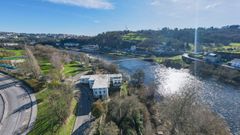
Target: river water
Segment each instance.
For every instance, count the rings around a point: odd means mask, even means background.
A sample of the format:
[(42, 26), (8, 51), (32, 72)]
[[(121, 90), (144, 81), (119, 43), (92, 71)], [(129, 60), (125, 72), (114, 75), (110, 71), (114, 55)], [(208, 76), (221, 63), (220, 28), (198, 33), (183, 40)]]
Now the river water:
[(106, 56), (97, 56), (97, 57), (113, 63), (117, 64), (121, 70), (128, 74), (131, 74), (138, 69), (142, 69), (145, 73), (145, 83), (150, 86), (153, 82), (157, 85), (158, 89), (158, 93), (162, 95), (167, 96), (180, 92), (185, 87), (198, 88), (197, 91), (202, 103), (207, 105), (215, 112), (220, 116), (225, 119), (231, 130), (234, 135), (240, 135), (240, 87), (230, 85), (230, 84), (223, 83), (213, 78), (201, 78), (190, 73), (189, 70), (183, 69), (179, 70), (179, 69), (168, 68), (162, 65), (155, 64), (148, 62), (136, 59), (122, 58), (114, 58)]

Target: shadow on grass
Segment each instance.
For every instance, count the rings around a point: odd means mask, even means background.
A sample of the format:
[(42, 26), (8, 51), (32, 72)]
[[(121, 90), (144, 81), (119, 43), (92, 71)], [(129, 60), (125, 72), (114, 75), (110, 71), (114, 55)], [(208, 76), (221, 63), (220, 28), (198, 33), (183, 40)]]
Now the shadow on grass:
[(42, 134), (40, 135), (47, 134), (56, 134), (56, 131), (60, 128), (60, 124), (59, 126), (57, 119), (53, 117), (48, 117), (53, 115), (50, 114), (46, 116), (39, 116), (37, 121), (34, 126), (33, 130), (28, 134), (31, 135), (35, 135)]

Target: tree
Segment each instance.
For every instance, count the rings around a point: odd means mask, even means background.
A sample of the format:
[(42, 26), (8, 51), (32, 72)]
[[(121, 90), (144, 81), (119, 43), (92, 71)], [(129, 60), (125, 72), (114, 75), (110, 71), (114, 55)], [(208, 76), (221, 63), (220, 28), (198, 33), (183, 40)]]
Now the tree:
[(194, 135), (192, 134), (200, 135), (204, 134), (205, 135), (211, 135), (215, 134), (220, 135), (230, 135), (229, 131), (226, 128), (224, 121), (217, 117), (209, 110), (205, 107), (197, 102), (196, 97), (196, 93), (193, 89), (187, 89), (184, 91), (179, 95), (175, 95), (169, 98), (166, 98), (160, 105), (161, 110), (159, 108), (160, 114), (160, 120), (166, 122), (161, 124), (162, 125), (166, 125), (164, 124), (168, 123), (166, 129), (167, 127), (168, 134), (167, 132), (164, 134), (177, 135), (181, 134), (188, 135)]
[(119, 135), (119, 130), (118, 126), (113, 122), (112, 121), (108, 122), (108, 123), (104, 125), (102, 134), (105, 135)]
[(103, 103), (99, 101), (95, 101), (97, 102), (93, 103), (91, 111), (93, 116), (97, 118), (99, 118), (105, 111), (105, 107)]
[(50, 59), (52, 66), (55, 68), (49, 73), (50, 77), (51, 78), (53, 79), (51, 80), (59, 81), (63, 79), (63, 73), (62, 71), (64, 67), (63, 64), (62, 56), (57, 52), (54, 52), (51, 57), (51, 61)]
[(35, 79), (39, 79), (41, 74), (41, 70), (39, 64), (38, 66), (38, 62), (30, 49), (26, 46), (25, 45), (26, 58), (26, 62), (28, 67), (33, 75)]
[(139, 69), (136, 71), (135, 72), (131, 77), (131, 82), (133, 85), (133, 86), (137, 87), (141, 87), (142, 86), (144, 82), (145, 74), (143, 70)]

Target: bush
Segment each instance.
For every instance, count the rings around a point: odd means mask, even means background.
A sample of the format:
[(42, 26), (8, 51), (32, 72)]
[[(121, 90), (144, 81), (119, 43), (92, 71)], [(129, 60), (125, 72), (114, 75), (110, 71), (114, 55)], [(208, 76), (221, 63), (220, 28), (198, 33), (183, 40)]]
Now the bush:
[(94, 103), (93, 103), (91, 111), (93, 116), (97, 118), (99, 118), (105, 111), (105, 107), (103, 103), (99, 101), (98, 101)]

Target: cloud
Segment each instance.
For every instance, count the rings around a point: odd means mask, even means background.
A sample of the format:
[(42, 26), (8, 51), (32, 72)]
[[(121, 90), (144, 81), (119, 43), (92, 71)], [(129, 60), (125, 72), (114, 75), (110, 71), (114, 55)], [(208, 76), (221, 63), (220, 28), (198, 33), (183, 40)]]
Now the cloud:
[(150, 3), (150, 5), (160, 7), (165, 7), (163, 6), (171, 7), (175, 9), (180, 9), (187, 10), (185, 9), (192, 10), (198, 8), (200, 9), (198, 10), (206, 10), (216, 8), (221, 5), (223, 5), (223, 3), (226, 3), (226, 5), (228, 1), (226, 0), (151, 0)]
[(45, 0), (49, 2), (61, 4), (72, 5), (86, 8), (101, 9), (112, 9), (114, 8), (113, 4), (109, 2), (106, 0)]
[(220, 2), (216, 2), (218, 3), (209, 4), (205, 6), (205, 9), (208, 9), (215, 8), (220, 5), (222, 4)]

